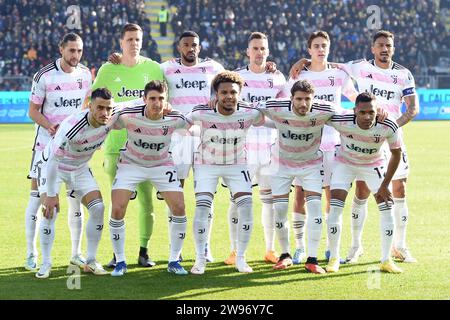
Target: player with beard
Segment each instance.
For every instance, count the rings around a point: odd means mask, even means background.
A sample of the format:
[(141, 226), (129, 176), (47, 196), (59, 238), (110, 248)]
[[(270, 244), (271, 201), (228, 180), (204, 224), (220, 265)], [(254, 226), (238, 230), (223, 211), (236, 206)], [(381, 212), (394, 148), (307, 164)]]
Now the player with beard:
[[(359, 92), (371, 92), (377, 97), (377, 105), (387, 111), (390, 117), (396, 120), (397, 125), (401, 127), (411, 121), (419, 112), (419, 106), (418, 97), (415, 91), (415, 85), (414, 78), (409, 70), (392, 60), (395, 51), (394, 42), (394, 34), (388, 31), (380, 30), (373, 36), (371, 49), (374, 59), (368, 61), (364, 59), (352, 61), (339, 66), (353, 77), (356, 81)], [(413, 263), (417, 261), (412, 255), (406, 245), (406, 229), (408, 221), (409, 212), (406, 202), (406, 186), (409, 173), (409, 163), (403, 139), (402, 140), (402, 160), (392, 179), (394, 203), (393, 210), (395, 221), (395, 237), (392, 250), (392, 255), (399, 260), (408, 263)], [(367, 216), (367, 199), (371, 192), (363, 181), (356, 181), (356, 189), (352, 207), (352, 243), (347, 256), (347, 262), (352, 263), (357, 262), (363, 251), (361, 240), (364, 223)], [(309, 62), (305, 59), (301, 59), (291, 69), (291, 76), (296, 77), (299, 71)], [(401, 108), (404, 101), (406, 105), (406, 109), (403, 113)], [(404, 134), (400, 128), (400, 135)]]
[[(80, 36), (74, 33), (68, 33), (62, 39), (59, 46), (61, 57), (38, 71), (33, 79), (29, 110), (30, 118), (36, 123), (36, 135), (33, 147), (33, 154), (29, 177), (32, 179), (30, 197), (26, 211), (25, 227), (26, 231), (27, 255), (25, 265), (26, 270), (36, 270), (37, 264), (36, 231), (39, 225), (39, 218), (38, 211), (40, 204), (40, 200), (37, 183), (37, 159), (36, 154), (43, 151), (45, 147), (55, 134), (60, 123), (69, 116), (79, 112), (87, 102), (91, 91), (92, 77), (89, 69), (79, 63), (83, 52), (83, 42)], [(80, 206), (80, 199), (76, 197), (72, 190), (68, 189), (67, 195), (68, 205), (68, 221), (72, 243), (72, 257), (69, 263), (83, 267), (86, 260), (81, 255), (81, 239), (83, 224), (83, 212)]]
[[(158, 63), (140, 55), (140, 51), (142, 47), (142, 42), (143, 32), (140, 26), (135, 24), (127, 24), (122, 28), (120, 43), (122, 51), (121, 60), (119, 64), (107, 63), (100, 67), (92, 88), (104, 87), (108, 88), (112, 93), (115, 101), (119, 103), (140, 100), (141, 102), (144, 94), (144, 88), (147, 83), (152, 80), (163, 80), (163, 76)], [(152, 197), (152, 193), (153, 187), (150, 181), (143, 181), (136, 186), (139, 215), (139, 234), (140, 246), (138, 258), (138, 264), (143, 267), (153, 267), (155, 264), (148, 255), (148, 245), (153, 231), (154, 217)], [(120, 149), (124, 148), (127, 138), (127, 134), (126, 130), (112, 131), (105, 143), (105, 151), (104, 168), (110, 179), (110, 183), (112, 183), (116, 174), (117, 165)], [(112, 268), (116, 266), (116, 260), (114, 255), (113, 259), (108, 263), (107, 267)]]

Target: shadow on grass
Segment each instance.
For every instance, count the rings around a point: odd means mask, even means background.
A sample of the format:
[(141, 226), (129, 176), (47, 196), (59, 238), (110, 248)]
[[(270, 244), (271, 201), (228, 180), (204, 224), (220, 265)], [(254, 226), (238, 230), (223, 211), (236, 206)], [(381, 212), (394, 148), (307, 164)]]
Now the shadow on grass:
[[(166, 261), (157, 261), (157, 266), (150, 268), (143, 268), (135, 264), (128, 265), (128, 273), (122, 277), (98, 276), (81, 272), (79, 277), (67, 273), (67, 266), (54, 266), (49, 279), (39, 279), (34, 276), (35, 272), (26, 271), (23, 267), (0, 269), (0, 299), (111, 299), (116, 300), (139, 299), (215, 299), (223, 294), (220, 299), (236, 299), (232, 291), (244, 288), (252, 288), (257, 295), (258, 290), (269, 290), (270, 286), (277, 286), (287, 284), (298, 286), (315, 281), (324, 285), (327, 280), (343, 278), (367, 273), (365, 265), (376, 265), (376, 261), (362, 264), (342, 265), (340, 273), (328, 274), (310, 274), (304, 269), (304, 265), (297, 265), (284, 270), (273, 270), (271, 265), (261, 261), (249, 261), (254, 271), (250, 274), (241, 274), (232, 266), (226, 266), (222, 262), (208, 263), (205, 274), (200, 276), (191, 274), (184, 276), (177, 276), (166, 271)], [(183, 265), (188, 271), (193, 266), (194, 260), (183, 261)], [(298, 299), (298, 295), (290, 295), (287, 291), (285, 299)], [(258, 296), (249, 296), (244, 299), (254, 299)], [(69, 289), (77, 286), (79, 289)]]

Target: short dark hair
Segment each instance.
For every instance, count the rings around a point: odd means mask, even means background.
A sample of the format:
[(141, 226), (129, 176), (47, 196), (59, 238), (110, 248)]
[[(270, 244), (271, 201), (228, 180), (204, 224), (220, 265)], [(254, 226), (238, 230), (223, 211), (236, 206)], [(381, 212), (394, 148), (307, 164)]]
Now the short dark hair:
[(180, 40), (186, 37), (191, 37), (198, 38), (199, 40), (199, 36), (196, 32), (189, 30), (188, 31), (184, 31), (179, 37), (179, 41), (182, 41)]
[(330, 38), (327, 32), (325, 31), (320, 30), (312, 33), (310, 35), (307, 42), (308, 46), (308, 48), (311, 48), (312, 42), (315, 38), (321, 37), (325, 39), (329, 42), (330, 42)]
[(98, 88), (91, 92), (91, 101), (97, 98), (101, 98), (107, 100), (113, 99), (112, 98), (112, 94), (110, 90), (104, 87), (102, 88)]
[(260, 32), (252, 32), (249, 37), (248, 39), (248, 43), (250, 43), (253, 39), (257, 39), (268, 40), (268, 38), (264, 33)]
[(218, 88), (221, 83), (237, 83), (241, 91), (245, 82), (244, 81), (242, 77), (238, 73), (231, 71), (226, 70), (216, 75), (212, 81), (212, 85), (215, 92), (217, 92)]
[(166, 82), (164, 81), (157, 80), (153, 80), (149, 82), (148, 82), (145, 87), (144, 90), (144, 96), (146, 96), (148, 92), (153, 91), (157, 91), (161, 93), (167, 92), (168, 91), (168, 87)]
[(314, 87), (311, 83), (306, 80), (300, 80), (296, 82), (295, 82), (291, 89), (291, 95), (294, 96), (295, 94), (295, 92), (300, 91), (310, 94), (314, 94)]
[(376, 98), (375, 95), (369, 92), (361, 92), (356, 98), (355, 103), (355, 107), (357, 107), (359, 103), (364, 102), (370, 102), (377, 99)]
[(82, 38), (77, 34), (72, 32), (70, 33), (65, 34), (59, 44), (60, 47), (65, 47), (69, 41), (75, 41), (80, 40), (82, 43)]
[(373, 42), (371, 43), (375, 43), (376, 40), (381, 37), (390, 38), (394, 41), (394, 34), (388, 31), (384, 30), (380, 30), (376, 32), (373, 37)]
[(141, 27), (137, 24), (132, 23), (128, 23), (122, 28), (121, 35), (121, 39), (125, 38), (124, 37), (126, 32), (135, 31), (141, 31), (143, 34), (143, 31)]

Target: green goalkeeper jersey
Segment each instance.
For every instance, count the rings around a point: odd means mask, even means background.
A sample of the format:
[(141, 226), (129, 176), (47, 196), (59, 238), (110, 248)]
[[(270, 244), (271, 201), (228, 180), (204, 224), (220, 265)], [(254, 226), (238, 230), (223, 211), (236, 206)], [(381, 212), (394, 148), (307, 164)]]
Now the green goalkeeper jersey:
[[(148, 58), (140, 56), (137, 65), (130, 67), (120, 64), (116, 65), (108, 62), (102, 65), (99, 69), (93, 85), (92, 90), (102, 87), (108, 88), (111, 92), (115, 102), (122, 102), (139, 99), (144, 96), (144, 87), (149, 81), (156, 80), (164, 80), (163, 73), (158, 63)], [(121, 130), (114, 130), (110, 132), (105, 142), (105, 154), (118, 154), (120, 149), (124, 147), (127, 139), (127, 133), (125, 128)]]

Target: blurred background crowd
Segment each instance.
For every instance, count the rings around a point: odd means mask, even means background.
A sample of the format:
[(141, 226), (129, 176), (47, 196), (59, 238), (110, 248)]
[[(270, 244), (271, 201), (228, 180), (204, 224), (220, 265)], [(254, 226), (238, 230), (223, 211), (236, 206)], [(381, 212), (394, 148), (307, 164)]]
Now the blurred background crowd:
[[(200, 36), (202, 48), (201, 57), (210, 57), (220, 62), (228, 69), (234, 69), (247, 63), (245, 52), (248, 36), (253, 31), (261, 31), (269, 36), (270, 60), (275, 61), (279, 69), (286, 75), (294, 60), (307, 56), (307, 38), (310, 33), (320, 29), (328, 32), (332, 40), (329, 61), (342, 62), (362, 58), (371, 58), (370, 43), (377, 12), (367, 12), (369, 5), (375, 5), (379, 8), (381, 28), (395, 33), (396, 50), (394, 60), (410, 69), (416, 78), (418, 86), (429, 87), (441, 86), (432, 79), (441, 72), (447, 75), (450, 64), (449, 13), (448, 8), (444, 8), (446, 1), (407, 0), (397, 1), (384, 0), (378, 1), (354, 0), (341, 1), (299, 0), (169, 0), (171, 27), (174, 33), (174, 56), (178, 55), (175, 48), (178, 34), (188, 29), (196, 31)], [(36, 71), (59, 55), (58, 42), (64, 33), (74, 31), (82, 36), (85, 48), (82, 62), (95, 73), (111, 52), (120, 50), (118, 41), (122, 26), (129, 21), (139, 24), (144, 29), (143, 54), (159, 62), (161, 57), (145, 11), (145, 1), (137, 0), (128, 1), (116, 0), (75, 1), (25, 0), (0, 0), (0, 91), (29, 90), (31, 77)], [(68, 24), (75, 23), (74, 15), (78, 16), (81, 29), (68, 30)], [(78, 5), (80, 12), (73, 11), (72, 4)]]

